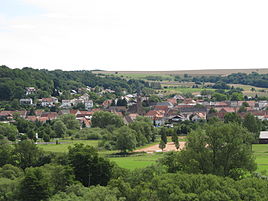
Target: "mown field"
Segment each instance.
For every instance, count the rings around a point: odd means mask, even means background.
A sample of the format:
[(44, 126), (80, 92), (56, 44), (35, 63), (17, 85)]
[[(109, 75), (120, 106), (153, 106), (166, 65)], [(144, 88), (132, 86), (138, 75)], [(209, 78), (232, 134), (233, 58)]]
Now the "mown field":
[(256, 162), (258, 166), (257, 172), (264, 172), (268, 173), (268, 144), (254, 144), (253, 147), (254, 154), (256, 158)]
[(150, 75), (182, 75), (186, 74), (194, 76), (195, 75), (200, 75), (198, 76), (207, 75), (227, 75), (229, 74), (241, 72), (242, 73), (247, 73), (256, 72), (261, 74), (268, 73), (268, 69), (262, 68), (264, 69), (214, 69), (194, 70), (185, 70), (165, 71), (96, 71), (92, 71), (93, 73), (98, 74), (98, 73), (105, 74), (110, 74), (127, 76), (131, 76)]
[[(156, 162), (159, 158), (163, 156), (163, 154), (161, 153), (149, 154), (135, 154), (125, 157), (109, 157), (109, 155), (117, 152), (115, 151), (100, 151), (99, 153), (104, 156), (108, 157), (112, 161), (116, 163), (121, 167), (126, 168), (132, 170), (138, 168), (142, 168), (152, 164)], [(76, 143), (81, 143), (92, 146), (97, 147), (99, 141), (97, 140), (60, 140), (60, 142), (66, 142), (58, 145), (54, 144), (45, 144), (39, 145), (37, 146), (41, 148), (45, 151), (56, 152), (67, 152), (69, 146), (73, 146)], [(268, 174), (268, 144), (254, 144), (253, 147), (254, 154), (256, 158), (256, 162), (258, 166), (257, 172), (265, 172), (265, 170)], [(145, 145), (147, 146), (141, 147), (143, 148), (151, 145)], [(155, 143), (151, 144), (152, 145), (157, 143)]]

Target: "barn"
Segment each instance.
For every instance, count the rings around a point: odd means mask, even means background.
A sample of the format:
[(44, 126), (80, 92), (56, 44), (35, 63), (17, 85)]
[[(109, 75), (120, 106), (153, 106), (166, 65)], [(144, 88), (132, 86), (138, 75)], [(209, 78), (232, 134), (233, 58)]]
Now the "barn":
[(259, 143), (262, 144), (268, 144), (268, 131), (261, 131), (259, 137)]

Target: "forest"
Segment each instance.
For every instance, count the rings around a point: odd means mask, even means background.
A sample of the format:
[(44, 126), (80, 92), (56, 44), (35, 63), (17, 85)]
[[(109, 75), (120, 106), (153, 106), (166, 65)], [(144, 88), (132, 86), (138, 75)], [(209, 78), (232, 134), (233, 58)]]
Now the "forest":
[(114, 90), (116, 95), (122, 95), (122, 92), (125, 91), (130, 93), (134, 93), (146, 88), (150, 87), (149, 83), (139, 80), (126, 80), (119, 77), (99, 76), (93, 74), (89, 71), (67, 71), (57, 70), (49, 71), (45, 69), (41, 69), (41, 70), (29, 68), (26, 67), (22, 69), (12, 69), (5, 66), (0, 66), (0, 101), (8, 101), (25, 97), (25, 87), (34, 87), (38, 89), (37, 94), (37, 98), (41, 98), (53, 96), (59, 96), (59, 92), (69, 91), (75, 89), (88, 86), (91, 87), (104, 87), (105, 89), (109, 89)]
[(268, 88), (268, 74), (261, 74), (254, 72), (253, 72), (249, 74), (243, 73), (235, 73), (225, 76), (201, 76), (191, 77), (192, 81), (195, 82), (212, 82), (210, 83), (222, 82), (232, 84), (240, 84), (249, 85), (253, 86), (258, 87)]

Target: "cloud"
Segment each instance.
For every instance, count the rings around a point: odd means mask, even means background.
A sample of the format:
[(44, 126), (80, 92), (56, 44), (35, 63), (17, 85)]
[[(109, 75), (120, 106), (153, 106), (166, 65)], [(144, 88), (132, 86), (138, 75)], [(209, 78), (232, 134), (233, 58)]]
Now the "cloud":
[[(268, 38), (267, 40), (268, 29), (265, 25), (268, 18), (266, 1), (230, 0), (223, 1), (207, 0), (202, 1), (198, 0), (181, 1), (177, 0), (138, 0), (134, 1), (126, 0), (75, 0), (23, 0), (25, 4), (39, 8), (42, 12), (33, 16), (25, 16), (4, 18), (0, 15), (0, 63), (15, 67), (31, 66), (38, 68), (60, 68), (68, 70), (77, 69), (89, 69), (132, 70), (171, 70), (209, 68), (235, 68), (268, 67), (267, 54)], [(4, 27), (10, 31), (1, 31)]]

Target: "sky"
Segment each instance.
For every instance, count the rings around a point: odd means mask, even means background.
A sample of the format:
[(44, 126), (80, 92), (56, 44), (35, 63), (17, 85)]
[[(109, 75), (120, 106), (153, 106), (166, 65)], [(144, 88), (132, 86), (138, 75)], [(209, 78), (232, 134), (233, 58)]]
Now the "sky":
[(254, 68), (268, 68), (268, 0), (262, 0), (147, 0), (0, 0), (0, 65), (6, 65), (12, 68), (32, 67), (37, 68), (72, 70), (91, 70), (95, 69), (123, 71), (151, 71), (211, 69)]

